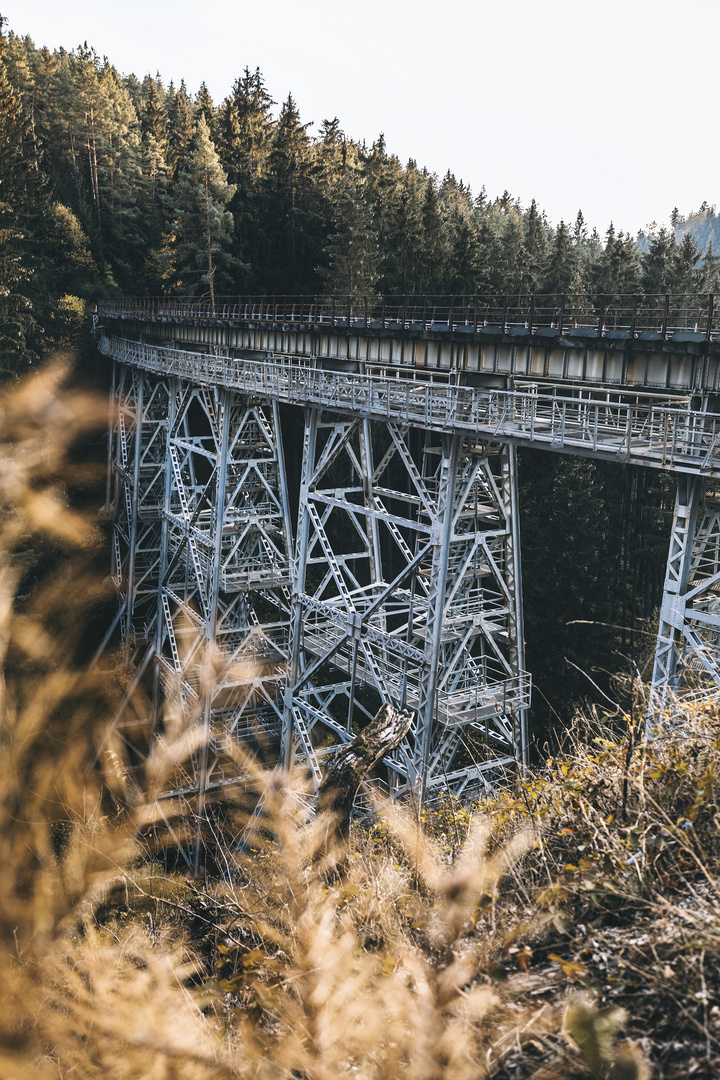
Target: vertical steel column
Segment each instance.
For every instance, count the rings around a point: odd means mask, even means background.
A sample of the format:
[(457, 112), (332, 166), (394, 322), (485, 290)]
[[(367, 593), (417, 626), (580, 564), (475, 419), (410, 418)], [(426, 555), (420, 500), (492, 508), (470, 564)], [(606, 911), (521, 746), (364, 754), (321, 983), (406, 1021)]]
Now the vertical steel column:
[(161, 667), (160, 662), (166, 629), (163, 599), (163, 591), (170, 558), (168, 547), (168, 516), (170, 512), (173, 471), (172, 461), (169, 450), (169, 438), (174, 424), (179, 390), (179, 380), (171, 377), (168, 381), (168, 401), (167, 432), (165, 442), (165, 463), (163, 487), (163, 500), (160, 531), (160, 558), (158, 574), (158, 591), (157, 595), (155, 651), (153, 661), (153, 695), (152, 699), (153, 717), (153, 725), (156, 731), (159, 723), (161, 688)]
[(229, 442), (230, 392), (221, 389), (218, 393), (218, 406), (220, 413), (219, 436), (220, 440), (219, 459), (215, 476), (214, 523), (214, 541), (208, 609), (206, 617), (202, 683), (201, 688), (203, 699), (203, 734), (200, 752), (200, 764), (196, 819), (196, 839), (194, 857), (194, 872), (199, 873), (202, 844), (202, 828), (205, 815), (205, 804), (208, 774), (208, 759), (211, 724), (212, 703), (216, 680), (215, 675), (216, 634), (221, 566), (223, 530), (225, 515), (225, 495)]
[(105, 502), (102, 510), (103, 514), (108, 515), (112, 513), (113, 507), (111, 498), (113, 477), (113, 446), (115, 431), (116, 393), (117, 371), (118, 363), (115, 358), (112, 359), (111, 386), (109, 396), (109, 419), (107, 463), (106, 470), (106, 489)]
[(293, 544), (288, 485), (279, 406), (277, 399), (272, 399), (272, 410), (274, 434), (276, 444), (278, 468), (278, 486), (283, 515), (283, 528), (288, 559), (292, 559)]
[(678, 484), (659, 625), (650, 699), (650, 715), (658, 713), (681, 684), (685, 672), (692, 671), (704, 682), (720, 686), (720, 604), (718, 600), (720, 585), (720, 497), (712, 487), (712, 481), (704, 481), (698, 477), (679, 474)]
[(444, 619), (450, 545), (453, 527), (453, 515), (459, 448), (462, 441), (460, 435), (442, 436), (442, 453), (437, 500), (437, 515), (432, 524), (433, 555), (428, 599), (424, 662), (416, 724), (417, 736), (415, 764), (418, 776), (420, 789), (417, 793), (420, 804), (424, 801), (428, 774), (429, 752), (436, 710), (436, 690)]
[[(506, 578), (510, 598), (508, 622), (510, 662), (516, 671), (525, 671), (524, 614), (522, 588), (517, 456), (517, 446), (507, 443), (502, 446), (501, 462), (502, 492), (507, 523), (506, 550)], [(516, 742), (516, 751), (518, 759), (526, 769), (529, 763), (528, 754), (527, 708), (521, 708), (513, 717), (513, 729)]]
[(141, 451), (143, 401), (145, 374), (140, 368), (135, 373), (137, 380), (133, 475), (130, 505), (131, 509), (127, 578), (126, 607), (125, 619), (126, 623), (124, 642), (124, 663), (129, 666), (133, 623), (135, 588), (135, 567), (138, 531), (139, 503), (139, 478)]
[(310, 529), (308, 498), (314, 470), (318, 426), (320, 415), (319, 410), (306, 408), (304, 412), (304, 431), (295, 554), (292, 563), (292, 607), (290, 637), (290, 664), (287, 687), (285, 694), (281, 756), (285, 768), (289, 769), (292, 764), (294, 722), (292, 688), (300, 678), (303, 631), (303, 610), (301, 599), (306, 585), (308, 549)]
[(702, 483), (697, 477), (679, 474), (658, 631), (651, 691), (651, 712), (661, 706), (668, 694), (677, 688), (681, 674), (679, 666), (683, 650), (683, 628), (685, 620), (685, 601), (684, 596), (687, 586)]

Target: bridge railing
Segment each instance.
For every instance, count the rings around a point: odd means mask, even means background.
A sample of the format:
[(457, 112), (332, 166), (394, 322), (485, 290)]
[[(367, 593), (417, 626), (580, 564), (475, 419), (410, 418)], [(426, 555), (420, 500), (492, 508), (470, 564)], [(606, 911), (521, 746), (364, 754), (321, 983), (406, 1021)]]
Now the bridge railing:
[(591, 338), (664, 340), (692, 334), (691, 341), (720, 340), (720, 305), (712, 294), (566, 294), (418, 296), (330, 296), (314, 295), (191, 297), (175, 296), (103, 299), (96, 303), (100, 316), (160, 321), (207, 320), (303, 328), (358, 330), (362, 329), (507, 335), (572, 336)]
[(287, 403), (315, 405), (333, 411), (404, 423), (436, 430), (459, 430), (492, 440), (515, 440), (525, 444), (542, 444), (568, 452), (603, 455), (664, 468), (680, 468), (712, 474), (720, 473), (720, 415), (695, 411), (688, 397), (563, 384), (549, 386), (524, 380), (513, 389), (463, 387), (453, 383), (324, 370), (307, 361), (293, 361), (281, 356), (254, 361), (206, 353), (195, 353), (113, 337), (101, 337), (100, 350), (124, 363), (137, 364), (148, 370), (255, 393)]

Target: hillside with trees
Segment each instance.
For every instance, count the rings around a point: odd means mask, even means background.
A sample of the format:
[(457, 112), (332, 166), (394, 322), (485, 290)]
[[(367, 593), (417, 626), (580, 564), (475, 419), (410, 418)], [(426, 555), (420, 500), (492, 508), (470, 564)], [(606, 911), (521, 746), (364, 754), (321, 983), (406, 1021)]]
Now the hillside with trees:
[(710, 292), (720, 287), (720, 259), (714, 255), (715, 213), (707, 204), (685, 220), (676, 210), (668, 226), (653, 226), (637, 239), (609, 225), (603, 237), (587, 226), (581, 210), (553, 225), (534, 200), (525, 208), (507, 191), (494, 199), (448, 172), (440, 179), (412, 159), (403, 165), (379, 136), (369, 145), (345, 136), (338, 118), (324, 119), (313, 137), (291, 93), (278, 107), (259, 70), (244, 69), (223, 102), (214, 103), (204, 83), (195, 95), (156, 76), (124, 76), (87, 46), (54, 52), (9, 32), (0, 39), (0, 121), (3, 133), (0, 185), (4, 218), (2, 252), (6, 315), (5, 371), (18, 370), (53, 340), (81, 301), (111, 294), (216, 293), (383, 295), (456, 294)]

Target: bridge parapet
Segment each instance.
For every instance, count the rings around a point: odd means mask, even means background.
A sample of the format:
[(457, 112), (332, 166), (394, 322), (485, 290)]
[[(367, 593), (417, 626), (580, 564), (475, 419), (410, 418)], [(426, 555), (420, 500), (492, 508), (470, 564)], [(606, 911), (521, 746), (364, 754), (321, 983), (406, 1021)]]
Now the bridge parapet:
[(96, 310), (101, 325), (113, 325), (119, 334), (212, 351), (300, 356), (324, 363), (357, 368), (370, 364), (452, 372), (461, 380), (480, 380), (500, 385), (515, 377), (720, 394), (720, 316), (712, 296), (664, 296), (648, 297), (600, 297), (428, 298), (349, 299), (314, 297), (232, 297), (210, 300), (171, 297), (102, 300)]
[(720, 311), (716, 307), (713, 294), (663, 294), (536, 294), (505, 296), (407, 296), (403, 297), (351, 296), (269, 296), (175, 297), (115, 298), (98, 301), (98, 313), (106, 317), (157, 321), (190, 320), (268, 324), (298, 328), (317, 327), (350, 330), (394, 330), (436, 333), (451, 332), (486, 336), (523, 335), (606, 338), (610, 340), (665, 341), (680, 343), (716, 342), (720, 337)]

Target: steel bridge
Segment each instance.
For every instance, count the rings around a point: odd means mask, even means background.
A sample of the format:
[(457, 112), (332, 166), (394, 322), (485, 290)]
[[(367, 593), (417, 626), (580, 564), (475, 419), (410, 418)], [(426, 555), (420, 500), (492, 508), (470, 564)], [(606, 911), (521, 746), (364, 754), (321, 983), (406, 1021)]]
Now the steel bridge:
[(389, 790), (428, 801), (445, 790), (460, 796), (478, 793), (499, 769), (526, 760), (531, 678), (525, 669), (518, 519), (517, 446), (526, 446), (675, 471), (678, 482), (653, 676), (654, 709), (691, 668), (720, 685), (720, 321), (712, 296), (348, 298), (298, 297), (169, 298), (106, 300), (97, 305), (96, 326), (100, 351), (113, 360), (107, 506), (114, 516), (112, 574), (119, 597), (118, 613), (97, 653), (118, 633), (133, 676), (126, 698), (151, 671), (156, 738), (165, 738), (164, 702), (172, 700), (183, 725), (197, 725), (202, 735), (171, 789), (194, 799), (200, 820), (208, 794), (238, 779), (231, 743), (248, 739), (279, 746), (284, 763), (303, 758), (317, 784), (323, 760), (385, 701), (416, 712), (410, 736), (385, 763)]

